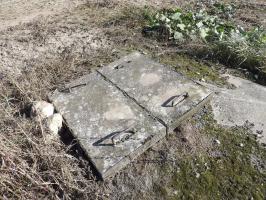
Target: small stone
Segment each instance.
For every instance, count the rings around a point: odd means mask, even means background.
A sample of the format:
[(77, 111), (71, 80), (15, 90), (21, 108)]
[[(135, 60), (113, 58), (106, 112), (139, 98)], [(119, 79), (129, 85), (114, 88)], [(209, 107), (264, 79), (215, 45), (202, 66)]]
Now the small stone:
[(47, 122), (47, 126), (49, 130), (52, 135), (57, 135), (60, 130), (62, 127), (63, 119), (61, 115), (62, 114), (56, 113), (55, 114), (48, 118)]
[(52, 104), (45, 101), (36, 101), (38, 102), (34, 102), (31, 109), (31, 116), (34, 117), (38, 116), (42, 118), (40, 119), (44, 119), (49, 117), (53, 115), (54, 111), (54, 106)]
[(242, 143), (239, 144), (240, 147), (244, 147), (244, 144)]
[(259, 135), (256, 135), (258, 139), (263, 138), (263, 135), (261, 134), (257, 134)]
[(210, 169), (207, 162), (206, 164), (205, 162), (204, 167), (205, 165), (207, 171), (208, 170)]
[(196, 173), (196, 178), (199, 178), (200, 176), (200, 174), (198, 173)]
[(221, 143), (218, 139), (215, 139), (214, 142), (215, 143), (218, 145), (222, 144)]

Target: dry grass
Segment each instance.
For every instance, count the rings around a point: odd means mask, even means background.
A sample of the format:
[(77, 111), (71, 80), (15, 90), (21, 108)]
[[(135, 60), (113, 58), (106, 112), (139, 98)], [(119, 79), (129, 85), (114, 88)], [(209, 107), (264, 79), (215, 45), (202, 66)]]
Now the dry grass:
[(45, 127), (41, 121), (31, 119), (27, 117), (27, 109), (22, 110), (34, 99), (42, 95), (42, 86), (48, 87), (49, 83), (43, 82), (33, 76), (30, 79), (22, 81), (15, 80), (10, 77), (1, 80), (0, 87), (1, 94), (0, 101), (0, 147), (1, 151), (0, 156), (0, 193), (3, 198), (14, 199), (37, 199), (41, 198), (56, 199), (64, 197), (66, 199), (72, 199), (75, 197), (86, 198), (97, 195), (97, 185), (96, 185), (88, 164), (82, 167), (81, 162), (88, 163), (67, 153), (70, 147), (66, 147), (58, 138), (51, 142), (46, 142), (45, 137), (48, 133)]

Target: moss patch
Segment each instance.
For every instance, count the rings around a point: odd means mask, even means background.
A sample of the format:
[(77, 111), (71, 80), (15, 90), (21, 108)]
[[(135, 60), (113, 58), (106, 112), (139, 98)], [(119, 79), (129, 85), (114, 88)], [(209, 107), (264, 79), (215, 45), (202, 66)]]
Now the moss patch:
[(176, 54), (166, 54), (159, 57), (161, 63), (163, 63), (167, 65), (172, 66), (176, 69), (176, 71), (180, 72), (185, 75), (192, 79), (197, 80), (204, 80), (208, 82), (215, 83), (219, 85), (223, 85), (226, 84), (226, 80), (219, 75), (219, 69), (214, 63), (213, 66), (215, 67), (211, 67), (210, 68), (211, 64), (207, 64), (196, 60), (187, 55), (182, 54), (178, 54), (174, 53)]
[[(174, 174), (172, 179), (167, 186), (160, 186), (163, 187), (172, 188), (173, 194), (171, 195), (167, 194), (165, 197), (172, 199), (256, 199), (261, 200), (266, 198), (266, 151), (261, 145), (257, 143), (254, 137), (250, 135), (246, 129), (242, 128), (238, 128), (226, 129), (216, 124), (211, 115), (205, 114), (202, 119), (204, 121), (204, 125), (201, 129), (201, 133), (215, 140), (220, 140), (220, 145), (214, 142), (212, 148), (204, 153), (194, 156), (183, 157), (179, 163), (179, 169)], [(257, 162), (252, 162), (254, 155), (257, 158)], [(164, 191), (163, 189), (158, 191)], [(195, 121), (194, 123), (199, 123)]]

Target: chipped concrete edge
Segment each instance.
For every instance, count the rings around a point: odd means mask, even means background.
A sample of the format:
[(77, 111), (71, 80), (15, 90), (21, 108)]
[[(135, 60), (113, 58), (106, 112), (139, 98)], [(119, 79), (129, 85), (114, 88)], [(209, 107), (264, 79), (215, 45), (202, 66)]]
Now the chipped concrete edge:
[[(133, 52), (113, 62), (110, 62), (112, 63), (106, 65), (105, 67), (110, 68), (114, 68), (112, 67), (122, 64), (120, 63), (131, 61), (133, 59), (135, 59), (142, 55), (143, 55), (143, 54), (137, 51), (133, 51)], [(97, 68), (96, 71), (98, 71)]]
[(195, 114), (203, 107), (208, 103), (210, 102), (213, 97), (214, 93), (212, 91), (210, 94), (195, 106), (191, 109), (188, 111), (182, 116), (172, 124), (171, 125), (169, 128), (170, 130), (169, 129), (169, 134), (173, 133), (176, 128), (185, 120), (191, 117)]

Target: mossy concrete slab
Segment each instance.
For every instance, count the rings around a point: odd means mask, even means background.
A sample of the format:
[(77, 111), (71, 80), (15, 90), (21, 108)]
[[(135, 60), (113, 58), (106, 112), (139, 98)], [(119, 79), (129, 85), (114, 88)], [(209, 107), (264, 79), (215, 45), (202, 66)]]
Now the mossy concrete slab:
[(213, 88), (213, 90), (217, 91), (217, 95), (214, 96), (211, 102), (214, 114), (214, 118), (219, 124), (229, 126), (239, 126), (248, 125), (253, 133), (258, 136), (258, 141), (262, 143), (266, 144), (266, 87), (257, 84), (247, 80), (237, 77), (231, 75), (227, 75), (229, 83), (233, 84), (236, 88), (232, 89), (219, 88), (209, 85), (205, 85), (208, 87)]
[(68, 127), (77, 139), (100, 174), (104, 178), (112, 176), (133, 159), (164, 137), (170, 131), (176, 128), (178, 124), (192, 114), (203, 105), (204, 105), (211, 95), (211, 91), (164, 66), (149, 59), (141, 54), (136, 52), (100, 69), (98, 72), (94, 72), (69, 83), (66, 87), (56, 90), (50, 97), (57, 111), (62, 114)]
[(166, 128), (151, 116), (121, 91), (104, 79), (97, 73), (92, 73), (72, 82), (63, 89), (55, 91), (50, 97), (57, 111), (62, 114), (68, 127), (77, 139), (96, 168), (103, 178), (113, 175), (132, 160), (166, 135)]
[(154, 116), (161, 120), (169, 129), (170, 132), (177, 127), (181, 121), (182, 121), (192, 114), (210, 99), (212, 92), (208, 89), (188, 79), (170, 68), (155, 62), (138, 52), (135, 52), (98, 70), (99, 73), (109, 80), (120, 89), (124, 91), (133, 99), (150, 112)]

